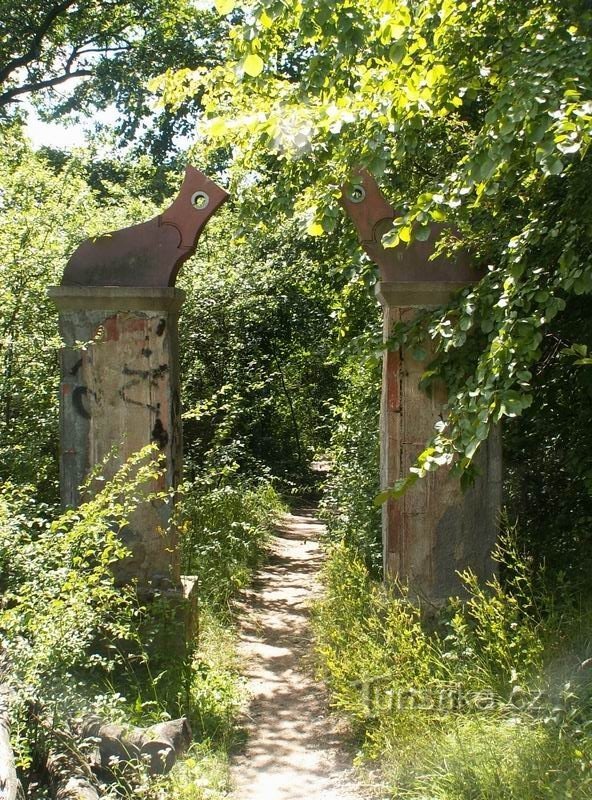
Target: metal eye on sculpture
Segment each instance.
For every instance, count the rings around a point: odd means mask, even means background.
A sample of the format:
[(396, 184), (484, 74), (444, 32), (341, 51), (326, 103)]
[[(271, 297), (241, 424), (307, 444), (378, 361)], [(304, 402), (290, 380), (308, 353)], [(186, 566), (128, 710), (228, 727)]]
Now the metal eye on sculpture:
[(391, 205), (381, 191), (374, 177), (367, 170), (358, 170), (342, 188), (342, 204), (357, 230), (359, 238), (365, 251), (379, 268), (382, 282), (434, 282), (442, 284), (473, 282), (481, 277), (482, 273), (475, 269), (467, 252), (458, 250), (452, 259), (442, 255), (434, 256), (436, 241), (445, 230), (454, 234), (454, 230), (441, 223), (431, 223), (433, 234), (428, 241), (414, 240), (406, 247), (385, 247), (382, 242), (383, 236), (392, 229), (394, 220), (400, 215)]
[(360, 203), (364, 201), (366, 197), (366, 191), (361, 184), (355, 184), (352, 188), (348, 194), (348, 198), (351, 202), (356, 204)]
[(206, 192), (202, 191), (196, 191), (191, 198), (191, 203), (195, 209), (200, 210), (205, 210), (209, 204), (210, 200), (209, 196)]
[(178, 195), (170, 207), (151, 220), (83, 242), (68, 261), (61, 284), (68, 286), (100, 286), (173, 287), (182, 263), (195, 252), (201, 232), (214, 213), (228, 198), (227, 192), (189, 164)]

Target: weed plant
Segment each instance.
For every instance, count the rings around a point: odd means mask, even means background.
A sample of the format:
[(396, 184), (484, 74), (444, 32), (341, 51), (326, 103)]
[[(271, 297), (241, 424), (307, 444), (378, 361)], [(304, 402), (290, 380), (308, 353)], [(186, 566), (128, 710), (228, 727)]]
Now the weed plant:
[(186, 487), (182, 506), (187, 516), (180, 520), (185, 548), (183, 560), (200, 579), (199, 642), (183, 651), (163, 645), (163, 632), (170, 632), (174, 610), (158, 594), (148, 602), (139, 597), (134, 586), (117, 586), (112, 567), (129, 554), (120, 535), (138, 502), (163, 502), (168, 498), (149, 493), (161, 469), (155, 448), (146, 448), (128, 461), (110, 481), (99, 483), (97, 474), (92, 479), (100, 489), (80, 507), (48, 520), (44, 509), (34, 505), (26, 488), (4, 485), (0, 494), (0, 614), (2, 683), (11, 695), (12, 737), (19, 771), (29, 797), (41, 800), (48, 790), (36, 784), (49, 749), (60, 745), (54, 732), (85, 714), (95, 713), (108, 720), (145, 726), (173, 716), (189, 716), (196, 744), (168, 777), (158, 781), (149, 780), (140, 767), (133, 781), (121, 779), (109, 791), (150, 800), (173, 797), (217, 800), (227, 790), (226, 752), (232, 740), (235, 718), (246, 696), (236, 660), (235, 634), (228, 620), (228, 602), (233, 593), (247, 582), (254, 566), (260, 561), (270, 526), (282, 503), (270, 485), (264, 482), (213, 487), (205, 478), (201, 486)]
[(391, 797), (409, 800), (582, 800), (592, 797), (592, 686), (590, 626), (592, 607), (564, 589), (550, 591), (543, 574), (518, 550), (514, 531), (505, 536), (496, 553), (506, 580), (495, 579), (483, 587), (469, 571), (462, 576), (467, 596), (453, 599), (435, 614), (411, 602), (403, 587), (386, 587), (371, 580), (364, 559), (345, 543), (332, 548), (324, 573), (326, 594), (315, 610), (316, 646), (322, 673), (330, 685), (333, 705), (348, 715), (361, 740), (361, 759), (379, 760)]
[(269, 480), (253, 480), (233, 474), (221, 476), (215, 473), (209, 473), (183, 486), (183, 501), (181, 505), (182, 563), (184, 573), (197, 575), (200, 602), (219, 612), (226, 608), (232, 595), (248, 584), (253, 571), (261, 561), (274, 519), (284, 507), (277, 492)]

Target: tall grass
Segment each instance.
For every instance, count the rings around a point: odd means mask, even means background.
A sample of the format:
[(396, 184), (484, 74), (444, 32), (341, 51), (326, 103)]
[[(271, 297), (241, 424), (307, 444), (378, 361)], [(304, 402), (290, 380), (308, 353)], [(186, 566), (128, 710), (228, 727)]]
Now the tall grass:
[(506, 578), (481, 586), (470, 572), (463, 576), (468, 598), (453, 600), (434, 617), (411, 603), (401, 589), (388, 588), (371, 580), (360, 554), (343, 544), (332, 549), (324, 572), (326, 594), (315, 610), (316, 645), (321, 670), (331, 689), (332, 703), (347, 715), (360, 736), (362, 758), (379, 761), (391, 797), (409, 800), (581, 800), (592, 797), (592, 681), (590, 631), (592, 607), (566, 595), (559, 598), (516, 548), (510, 535), (496, 552)]

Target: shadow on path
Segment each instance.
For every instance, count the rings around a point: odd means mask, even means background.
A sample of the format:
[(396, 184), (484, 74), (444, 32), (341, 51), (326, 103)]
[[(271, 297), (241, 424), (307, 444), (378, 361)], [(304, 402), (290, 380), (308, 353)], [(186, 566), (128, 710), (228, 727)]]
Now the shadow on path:
[(322, 552), (317, 541), (324, 528), (311, 511), (300, 510), (298, 514), (285, 514), (276, 529), (269, 560), (258, 574), (250, 591), (244, 593), (239, 605), (240, 623), (240, 652), (246, 664), (246, 674), (252, 699), (245, 720), (246, 742), (243, 751), (232, 760), (232, 778), (236, 789), (233, 795), (234, 800), (358, 800), (363, 796), (351, 769), (352, 751), (346, 735), (328, 713), (325, 690), (311, 675), (308, 663), (311, 645), (309, 618), (310, 601), (320, 592), (317, 577), (322, 561)]

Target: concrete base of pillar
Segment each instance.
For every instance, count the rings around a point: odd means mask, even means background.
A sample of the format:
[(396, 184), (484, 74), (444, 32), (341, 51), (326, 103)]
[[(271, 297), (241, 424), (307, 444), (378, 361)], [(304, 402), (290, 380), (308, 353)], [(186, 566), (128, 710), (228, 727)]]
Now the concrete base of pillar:
[(458, 574), (470, 568), (483, 582), (490, 579), (496, 574), (496, 566), (491, 556), (498, 534), (498, 516), (501, 497), (501, 452), (499, 431), (495, 431), (475, 458), (480, 474), (474, 485), (463, 493), (457, 478), (451, 477), (446, 467), (430, 473), (407, 491), (401, 499), (387, 501), (383, 511), (383, 535), (385, 578), (397, 580), (408, 587), (412, 598), (439, 605), (451, 596), (464, 595), (464, 585)]

